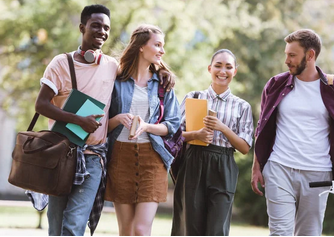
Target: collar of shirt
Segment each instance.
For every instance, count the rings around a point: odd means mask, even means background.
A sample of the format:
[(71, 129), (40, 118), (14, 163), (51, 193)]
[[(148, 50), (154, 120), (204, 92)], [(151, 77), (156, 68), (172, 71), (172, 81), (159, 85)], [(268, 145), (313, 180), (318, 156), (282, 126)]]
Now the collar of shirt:
[(290, 74), (290, 76), (288, 78), (286, 85), (287, 87), (295, 85), (294, 84), (295, 76), (294, 76)]
[(213, 89), (211, 85), (210, 86), (208, 89), (208, 94), (212, 99), (212, 100), (216, 99), (216, 98), (221, 100), (226, 101), (226, 100), (231, 93), (231, 91), (229, 87), (225, 92), (224, 92), (218, 95)]

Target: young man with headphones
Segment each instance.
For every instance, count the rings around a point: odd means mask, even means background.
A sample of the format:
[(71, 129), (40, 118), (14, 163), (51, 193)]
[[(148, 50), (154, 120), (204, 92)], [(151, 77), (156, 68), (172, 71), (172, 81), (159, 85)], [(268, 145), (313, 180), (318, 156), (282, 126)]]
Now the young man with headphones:
[[(49, 235), (84, 235), (88, 219), (92, 235), (96, 227), (103, 207), (103, 197), (105, 185), (106, 144), (108, 116), (94, 115), (83, 117), (61, 110), (62, 106), (68, 97), (72, 89), (71, 76), (67, 57), (64, 53), (54, 57), (47, 67), (41, 80), (41, 88), (35, 106), (36, 112), (49, 118), (49, 129), (57, 121), (77, 124), (90, 134), (84, 147), (78, 147), (77, 169), (74, 184), (69, 196), (50, 196), (48, 209)], [(77, 89), (82, 92), (100, 101), (105, 104), (104, 113), (108, 115), (111, 96), (118, 69), (118, 63), (114, 58), (102, 53), (101, 48), (108, 38), (110, 29), (110, 10), (104, 6), (96, 4), (85, 7), (81, 14), (81, 22), (79, 28), (82, 35), (82, 43), (76, 51), (71, 52), (77, 80)], [(174, 86), (174, 78), (168, 77), (167, 83), (171, 81), (169, 86)], [(95, 121), (97, 117), (103, 117), (99, 122)]]
[[(37, 112), (49, 118), (49, 127), (50, 129), (55, 121), (62, 121), (68, 123), (73, 123), (81, 126), (84, 130), (90, 134), (86, 142), (87, 146), (78, 149), (78, 162), (81, 166), (77, 165), (75, 181), (69, 196), (49, 196), (49, 205), (47, 214), (49, 225), (49, 235), (84, 235), (88, 218), (90, 223), (91, 232), (94, 232), (98, 220), (89, 218), (95, 200), (104, 189), (99, 189), (100, 184), (103, 179), (103, 167), (106, 148), (107, 124), (108, 116), (98, 115), (94, 115), (83, 117), (62, 110), (61, 108), (68, 97), (72, 89), (72, 85), (70, 71), (67, 57), (64, 53), (54, 57), (47, 67), (41, 80), (41, 88), (35, 106)], [(117, 61), (113, 58), (107, 55), (102, 54), (101, 48), (108, 38), (110, 27), (110, 13), (109, 9), (101, 5), (91, 5), (84, 8), (81, 14), (81, 22), (79, 28), (82, 35), (82, 42), (79, 49), (70, 53), (73, 59), (77, 82), (77, 89), (82, 92), (100, 101), (106, 105), (104, 109), (105, 114), (108, 114), (111, 94), (117, 73), (118, 65)], [(98, 117), (102, 117), (99, 123), (95, 119)]]

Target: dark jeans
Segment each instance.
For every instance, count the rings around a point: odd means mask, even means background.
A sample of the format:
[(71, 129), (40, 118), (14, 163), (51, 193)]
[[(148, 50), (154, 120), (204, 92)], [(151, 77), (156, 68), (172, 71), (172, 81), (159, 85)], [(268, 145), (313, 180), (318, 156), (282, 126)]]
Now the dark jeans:
[(183, 235), (192, 236), (205, 235), (209, 236), (222, 235), (228, 235), (229, 233), (232, 210), (232, 206), (236, 189), (238, 173), (238, 169), (233, 156), (234, 149), (210, 145), (208, 147), (191, 145), (186, 153), (186, 160), (181, 169), (176, 182), (174, 194), (173, 223), (171, 235)]

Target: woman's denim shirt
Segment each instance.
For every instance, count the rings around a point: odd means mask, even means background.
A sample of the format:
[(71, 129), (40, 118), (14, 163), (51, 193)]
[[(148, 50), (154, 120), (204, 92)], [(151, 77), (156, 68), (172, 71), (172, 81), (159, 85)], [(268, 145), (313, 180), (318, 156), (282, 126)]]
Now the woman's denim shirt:
[[(116, 80), (114, 86), (109, 113), (109, 119), (121, 113), (129, 113), (132, 101), (135, 83), (133, 77), (125, 81)], [(167, 138), (172, 136), (176, 132), (180, 125), (180, 113), (178, 101), (173, 90), (167, 92), (166, 90), (164, 97), (164, 114), (161, 123), (167, 126), (168, 132)], [(160, 112), (160, 107), (159, 109), (160, 101), (158, 95), (158, 90), (159, 80), (156, 73), (152, 77), (148, 82), (149, 119), (148, 123), (155, 124), (159, 118)], [(167, 170), (168, 171), (173, 160), (173, 156), (168, 152), (164, 146), (164, 142), (160, 136), (148, 133), (153, 149), (159, 154)], [(110, 155), (115, 142), (122, 130), (124, 125), (120, 124), (112, 131), (108, 134), (109, 146), (108, 158), (110, 159)]]

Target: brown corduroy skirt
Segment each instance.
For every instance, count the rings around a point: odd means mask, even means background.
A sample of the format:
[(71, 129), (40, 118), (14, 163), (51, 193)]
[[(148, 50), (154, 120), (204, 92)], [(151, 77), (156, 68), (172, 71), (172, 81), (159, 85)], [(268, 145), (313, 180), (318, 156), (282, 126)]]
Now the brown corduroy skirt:
[(113, 148), (111, 160), (108, 165), (107, 176), (107, 182), (105, 196), (105, 200), (123, 204), (130, 204), (144, 202), (165, 202), (167, 197), (168, 180), (167, 171), (161, 158), (157, 152), (153, 150), (151, 143), (125, 143), (116, 141)]

